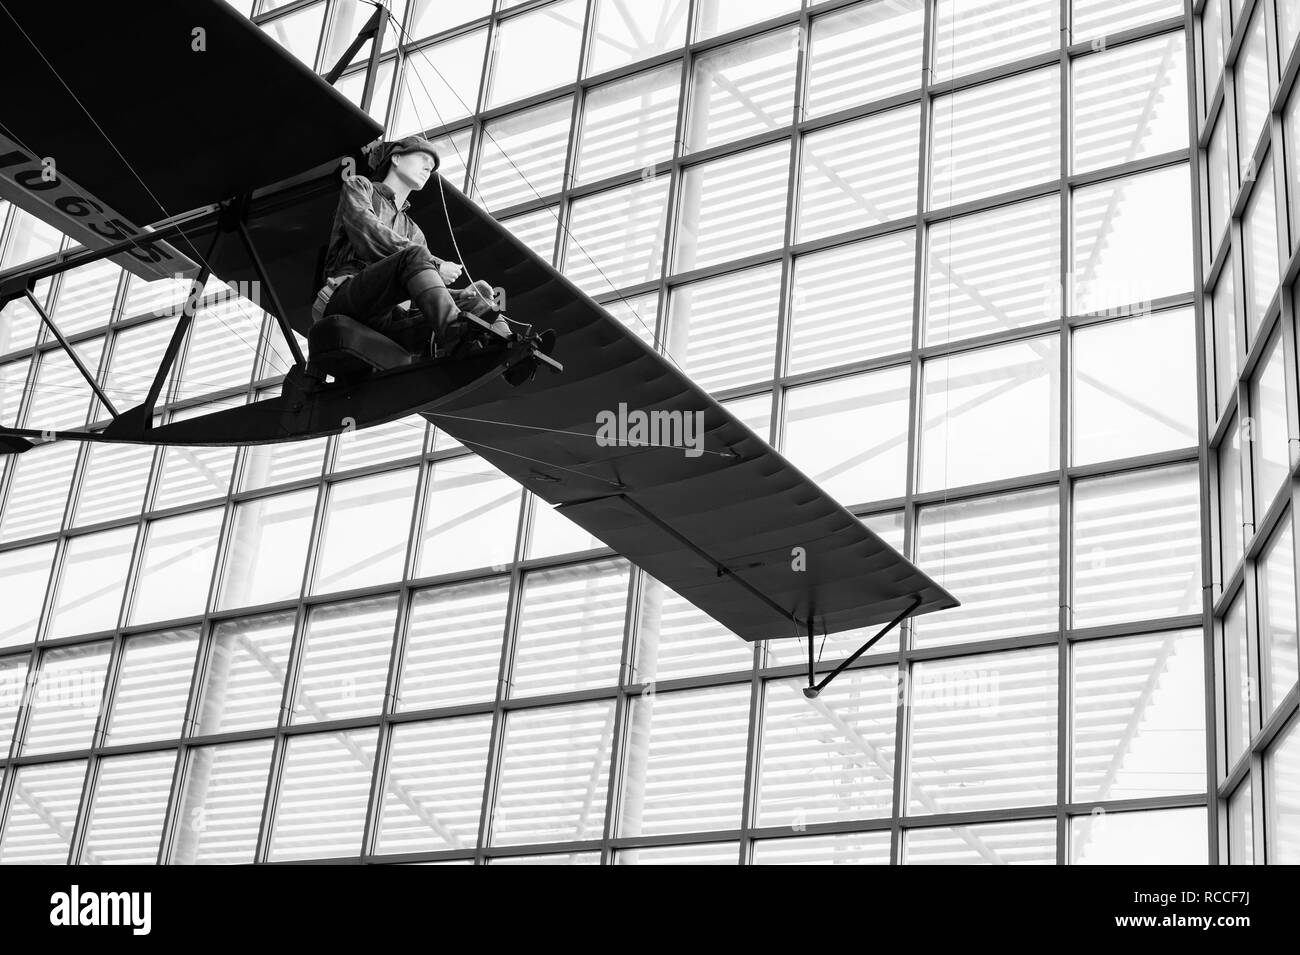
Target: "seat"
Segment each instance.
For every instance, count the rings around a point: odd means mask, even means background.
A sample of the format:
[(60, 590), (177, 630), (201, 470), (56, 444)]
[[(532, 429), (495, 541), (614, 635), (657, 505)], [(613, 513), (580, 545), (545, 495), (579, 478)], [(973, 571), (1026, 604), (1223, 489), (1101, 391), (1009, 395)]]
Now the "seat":
[(308, 337), (310, 364), (340, 381), (347, 382), (358, 381), (377, 371), (408, 364), (412, 357), (401, 345), (384, 335), (346, 316), (337, 314), (324, 317), (312, 325)]

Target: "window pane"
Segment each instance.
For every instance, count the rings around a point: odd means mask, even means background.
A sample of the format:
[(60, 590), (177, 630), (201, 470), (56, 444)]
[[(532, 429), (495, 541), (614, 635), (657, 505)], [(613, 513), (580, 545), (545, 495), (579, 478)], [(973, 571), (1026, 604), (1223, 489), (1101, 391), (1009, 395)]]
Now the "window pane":
[(1202, 634), (1197, 630), (1118, 639), (1088, 641), (1072, 645), (1071, 707), (1072, 799), (1077, 802), (1156, 797), (1205, 791), (1205, 689)]
[[(366, 112), (381, 125), (385, 124), (392, 95), (396, 61), (390, 58), (379, 64), (370, 105)], [(334, 86), (338, 92), (360, 108), (367, 76), (367, 67), (363, 66), (339, 79)], [(384, 34), (389, 38), (385, 45), (390, 46), (392, 42), (393, 32), (387, 29)], [(345, 44), (350, 42), (356, 31), (353, 31), (341, 39)], [(338, 56), (331, 58), (327, 55), (326, 62), (332, 66)], [(368, 46), (362, 48), (368, 53)], [(343, 49), (337, 54), (341, 56)]]
[[(1216, 256), (1231, 218), (1231, 199), (1236, 190), (1230, 189), (1227, 144), (1228, 120), (1221, 115), (1210, 138), (1206, 155), (1209, 202), (1204, 212), (1210, 240), (1210, 254)], [(1231, 268), (1226, 268), (1224, 274), (1231, 275)]]
[(890, 861), (890, 833), (885, 831), (828, 836), (803, 836), (795, 838), (765, 839), (754, 843), (752, 864), (817, 865), (832, 864), (855, 865), (888, 865)]
[(588, 294), (600, 294), (619, 288), (657, 279), (661, 271), (669, 177), (663, 176), (574, 200), (571, 206), (569, 227), (566, 234), (564, 274)]
[(184, 630), (128, 638), (124, 641), (121, 667), (108, 730), (108, 746), (162, 739), (174, 739), (181, 736), (198, 644), (198, 630)]
[(331, 473), (339, 473), (350, 469), (391, 462), (420, 455), (424, 447), (426, 427), (424, 420), (414, 416), (371, 427), (343, 432), (336, 438), (336, 451), (330, 469)]
[(1237, 111), (1239, 170), (1241, 181), (1248, 179), (1253, 168), (1252, 158), (1269, 113), (1270, 83), (1265, 24), (1267, 9), (1259, 8), (1252, 20), (1244, 43), (1241, 47), (1234, 71)]
[(750, 669), (754, 658), (751, 646), (699, 609), (649, 575), (643, 575), (639, 603), (636, 655), (631, 669), (630, 682), (650, 684), (671, 678)]
[(1229, 865), (1254, 865), (1252, 814), (1252, 792), (1251, 781), (1248, 777), (1237, 789), (1228, 800), (1228, 829)]
[(531, 532), (528, 539), (527, 554), (529, 558), (548, 557), (606, 547), (603, 543), (541, 498), (533, 497)]
[(1194, 464), (1081, 481), (1074, 488), (1073, 627), (1088, 627), (1124, 621), (1201, 613), (1201, 598), (1199, 482)]
[(830, 494), (847, 505), (899, 496), (906, 491), (908, 398), (910, 387), (910, 368), (900, 367), (788, 389), (786, 405), (786, 425), (782, 449), (785, 455)]
[(1075, 330), (1073, 344), (1073, 464), (1080, 464), (1195, 446), (1197, 435), (1195, 328), (1191, 309), (1161, 312)]
[(557, 224), (557, 205), (550, 205), (530, 213), (501, 220), (503, 226), (549, 264), (554, 262)]
[(803, 241), (915, 216), (919, 138), (918, 109), (912, 105), (811, 132), (804, 136), (796, 240)]
[(784, 229), (790, 143), (781, 142), (688, 168), (683, 172), (678, 232), (673, 267), (677, 273), (776, 248), (781, 244)]
[(180, 800), (171, 863), (176, 864), (247, 864), (253, 861), (264, 801), (273, 744), (271, 739), (230, 745), (191, 748)]
[(287, 738), (283, 773), (270, 842), (269, 860), (280, 861), (311, 858), (356, 857), (361, 851), (362, 837), (376, 749), (376, 730), (372, 728)]
[(954, 205), (1028, 185), (1057, 179), (1060, 173), (1060, 124), (1058, 68), (1053, 66), (936, 97), (932, 116), (933, 162), (929, 207), (933, 209)]
[[(672, 158), (681, 70), (681, 63), (674, 63), (593, 89), (586, 96), (575, 177), (578, 183), (592, 182), (617, 173), (637, 168), (646, 169), (655, 163)], [(620, 5), (620, 10), (626, 10), (628, 5)]]
[(154, 864), (157, 860), (176, 756), (174, 751), (168, 751), (110, 758), (100, 761), (93, 804), (88, 821), (85, 842), (81, 851), (80, 864), (114, 865), (129, 864), (141, 865)]
[(1059, 458), (1059, 341), (1053, 336), (961, 353), (949, 358), (935, 358), (923, 364), (923, 432), (921, 436), (921, 483), (924, 490), (959, 486), (1057, 469)]
[(1280, 273), (1277, 224), (1273, 178), (1273, 163), (1271, 157), (1261, 168), (1259, 177), (1249, 199), (1242, 222), (1245, 262), (1245, 298), (1248, 340), (1252, 342), (1277, 289)]
[(481, 567), (504, 567), (513, 557), (519, 520), (520, 488), (478, 457), (458, 457), (433, 463), (426, 493), (417, 577)]
[(1234, 414), (1218, 451), (1218, 483), (1221, 559), (1220, 587), (1230, 577), (1243, 552), (1245, 531), (1244, 524), (1240, 452), (1240, 430), (1237, 425), (1237, 418)]
[(496, 694), (506, 616), (509, 578), (427, 589), (413, 595), (409, 613), (408, 633), (396, 711), (407, 711), (464, 703), (492, 701)]
[(1287, 422), (1284, 359), (1280, 335), (1275, 335), (1263, 354), (1250, 387), (1251, 419), (1250, 445), (1253, 455), (1254, 503), (1257, 518), (1262, 518), (1273, 500), (1280, 485), (1290, 473), (1289, 428)]
[[(235, 447), (195, 447), (171, 446), (164, 449), (152, 508), (159, 510), (205, 500), (224, 498), (228, 495), (235, 456)], [(234, 401), (196, 407), (194, 414), (204, 413), (243, 403), (242, 397)], [(177, 415), (172, 420), (180, 420), (183, 415)]]
[(51, 315), (62, 333), (67, 336), (108, 325), (113, 318), (113, 311), (122, 269), (108, 260), (102, 260), (64, 272)]
[[(84, 426), (88, 421), (94, 391), (66, 352), (57, 345), (40, 353), (36, 366), (34, 382), (30, 389), (29, 403), (25, 421), (27, 427), (55, 430)], [(71, 346), (92, 376), (97, 375), (104, 343), (101, 337)]]
[(0, 656), (0, 753), (7, 758), (20, 706), (24, 700), (29, 660), (27, 655), (19, 656)]
[(75, 507), (74, 527), (131, 516), (142, 512), (155, 450), (147, 446), (121, 443), (92, 443), (87, 445), (80, 489)]
[(1223, 13), (1230, 0), (1209, 0), (1204, 5), (1200, 18), (1199, 28), (1200, 45), (1198, 59), (1203, 64), (1201, 112), (1202, 116), (1207, 112), (1210, 100), (1222, 76), (1225, 58), (1223, 35)]
[(21, 756), (90, 747), (100, 708), (110, 649), (108, 641), (94, 644), (50, 650), (42, 654), (36, 683), (32, 688), (32, 706)]
[(715, 391), (772, 378), (781, 285), (781, 265), (774, 263), (678, 287), (670, 295), (667, 351), (702, 388)]
[(118, 621), (137, 528), (131, 526), (69, 539), (65, 549), (59, 583), (46, 634), (48, 639), (113, 629)]
[(613, 701), (599, 701), (584, 704), (507, 712), (495, 805), (492, 815), (492, 845), (599, 839), (603, 833), (610, 756), (615, 716)]
[(1074, 245), (1073, 310), (1075, 314), (1115, 309), (1189, 291), (1192, 287), (1190, 198), (1187, 166), (1179, 165), (1099, 184), (1081, 187), (1074, 191)]
[(1057, 649), (1053, 647), (913, 664), (908, 696), (912, 712), (911, 746), (907, 802), (909, 815), (1053, 804), (1056, 800), (1057, 721)]
[(196, 734), (204, 735), (275, 726), (278, 722), (294, 624), (294, 612), (217, 623), (213, 631), (211, 655), (204, 670)]
[[(794, 261), (794, 288), (791, 306), (789, 372), (793, 374), (906, 351), (911, 345), (915, 246), (915, 232), (910, 229), (797, 257)], [(868, 321), (864, 322), (864, 303), (869, 303)]]
[(685, 152), (696, 151), (790, 124), (793, 113), (796, 65), (800, 34), (798, 25), (702, 54), (695, 60), (685, 135)]
[[(860, 4), (812, 20), (806, 113), (809, 117), (824, 115), (862, 103), (913, 90), (919, 87), (921, 79), (924, 19), (922, 0), (900, 0), (889, 4), (874, 3)], [(872, 65), (865, 74), (861, 67), (865, 61)]]
[(303, 8), (267, 23), (261, 25), (262, 29), (295, 57), (310, 67), (314, 66), (326, 7), (324, 2)]
[(10, 473), (7, 497), (0, 512), (0, 544), (54, 532), (60, 529), (79, 450), (77, 442), (67, 441), (35, 447), (20, 455), (6, 460)]
[(402, 576), (411, 528), (412, 507), (418, 473), (418, 468), (407, 468), (396, 471), (334, 484), (330, 488), (320, 537), (312, 593), (325, 593), (400, 580)]
[(704, 845), (680, 845), (623, 850), (615, 852), (615, 865), (737, 865), (738, 847), (736, 843), (712, 843)]
[(1300, 787), (1295, 784), (1300, 775), (1300, 720), (1293, 718), (1272, 745), (1265, 760), (1266, 799), (1268, 826), (1268, 861), (1273, 864), (1296, 864), (1300, 859)]
[[(562, 0), (535, 11), (500, 22), (492, 51), (492, 77), (487, 107), (492, 107), (558, 86), (575, 82), (578, 74), (578, 58), (582, 40), (585, 0)], [(543, 57), (536, 54), (541, 50), (547, 51)]]
[[(312, 440), (246, 446), (238, 486), (240, 490), (252, 490), (290, 482), (318, 478), (321, 472), (328, 439), (320, 438)], [(279, 388), (260, 392), (257, 398), (262, 399), (278, 394)]]
[(486, 715), (394, 726), (378, 832), (376, 852), (387, 853), (474, 848), (477, 840), (492, 717)]
[(766, 682), (762, 745), (757, 800), (757, 824), (761, 826), (791, 826), (799, 832), (806, 824), (890, 816), (892, 802), (895, 724), (898, 700), (896, 667), (845, 671), (814, 701), (803, 696), (803, 678)]
[(595, 0), (592, 11), (592, 45), (587, 75), (593, 75), (660, 54), (683, 45), (685, 41), (688, 6), (687, 0), (641, 0), (635, 4), (611, 0)]
[(1069, 831), (1070, 865), (1205, 865), (1207, 861), (1206, 813), (1203, 807), (1139, 812), (1112, 812), (1071, 818)]
[(960, 600), (963, 606), (911, 619), (914, 646), (924, 647), (1056, 630), (1058, 625), (1059, 507), (1055, 487), (923, 508), (919, 514), (917, 563)]
[(629, 567), (623, 560), (531, 572), (525, 577), (517, 645), (510, 684), (510, 695), (514, 698), (616, 684), (618, 679), (629, 585)]
[[(38, 260), (55, 253), (59, 250), (63, 237), (57, 229), (24, 210), (15, 209), (12, 217), (9, 238), (0, 261), (0, 269), (6, 269)], [(17, 348), (28, 346), (24, 345), (13, 346)]]
[(1073, 140), (1075, 173), (1125, 163), (1145, 157), (1188, 147), (1186, 58), (1182, 31), (1080, 57), (1072, 66), (1074, 131)]
[(938, 0), (935, 30), (935, 80), (941, 81), (1056, 49), (1060, 41), (1059, 5), (1035, 0)]
[(293, 721), (298, 724), (374, 714), (382, 709), (397, 613), (397, 596), (311, 609), (304, 628), (301, 670), (294, 698)]
[(13, 792), (0, 845), (0, 863), (66, 865), (86, 774), (86, 760), (75, 761), (22, 766), (9, 771), (15, 773)]
[(248, 501), (236, 506), (232, 522), (220, 598), (217, 605), (222, 608), (249, 606), (295, 598), (301, 592), (303, 571), (317, 494), (314, 487), (297, 493)]
[[(7, 304), (3, 310), (4, 321), (0, 323), (0, 355), (32, 347), (36, 342), (38, 329), (43, 328), (43, 324), (36, 310), (24, 299), (17, 299)], [(38, 284), (34, 292), (34, 297), (44, 306), (49, 293), (50, 281), (47, 279)], [(10, 248), (22, 243), (21, 235), (11, 231)], [(5, 268), (11, 265), (8, 254), (0, 258)]]
[(27, 548), (0, 552), (0, 605), (6, 609), (0, 620), (0, 647), (35, 642), (55, 550), (55, 543)]
[(407, 57), (403, 71), (401, 92), (392, 129), (393, 137), (427, 131), (470, 115), (476, 108), (488, 30), (480, 29), (425, 48)]
[(625, 786), (619, 824), (619, 835), (652, 835), (664, 833), (737, 828), (741, 821), (741, 800), (744, 781), (750, 695), (749, 682), (739, 685), (705, 690), (643, 695), (632, 699), (624, 771)]
[(1217, 410), (1214, 414), (1215, 421), (1221, 414), (1234, 391), (1237, 382), (1238, 364), (1237, 336), (1234, 300), (1233, 275), (1231, 269), (1224, 268), (1211, 297), (1210, 305), (1212, 312), (1214, 343), (1214, 367), (1217, 384)]
[[(187, 350), (178, 393), (187, 398), (208, 394), (222, 389), (246, 386), (251, 379), (254, 363), (258, 355), (263, 312), (247, 300), (226, 291), (218, 300), (200, 307), (189, 334)], [(207, 292), (212, 293), (213, 286), (210, 281)]]
[(1172, 18), (1182, 18), (1184, 11), (1183, 4), (1178, 0), (1127, 0), (1123, 3), (1117, 3), (1113, 0), (1072, 0), (1072, 23), (1071, 40), (1076, 43), (1097, 36), (1112, 35), (1129, 28)]
[(567, 97), (535, 108), (512, 114), (485, 124), (477, 175), (475, 183), (480, 193), (477, 199), (494, 209), (528, 201), (558, 192), (562, 185), (572, 113), (572, 97)]
[[(31, 360), (26, 358), (0, 364), (0, 425), (7, 427), (18, 427), (24, 397), (27, 391)], [(0, 324), (0, 352), (6, 351), (2, 344), (5, 327), (13, 319), (9, 313), (15, 303), (6, 306), (3, 314), (4, 324)]]
[(1227, 763), (1224, 769), (1226, 774), (1248, 748), (1253, 730), (1252, 709), (1253, 693), (1249, 675), (1247, 639), (1246, 602), (1244, 590), (1240, 590), (1222, 621), (1224, 700), (1225, 698)]
[(903, 841), (903, 865), (1027, 864), (1052, 865), (1056, 860), (1056, 825), (1054, 820), (1027, 820), (1023, 821), (930, 829), (910, 829), (905, 831)]
[(733, 30), (795, 10), (799, 5), (798, 0), (698, 0), (697, 16), (694, 39), (699, 40), (724, 34)]
[(203, 613), (206, 607), (223, 515), (222, 507), (152, 522), (147, 526), (137, 590), (130, 615), (132, 624), (174, 619)]
[(934, 345), (1057, 319), (1060, 313), (1060, 202), (1054, 195), (936, 223), (928, 231), (929, 253), (927, 265), (926, 345)]
[(1297, 680), (1299, 664), (1297, 657), (1296, 596), (1295, 568), (1291, 519), (1288, 515), (1265, 549), (1257, 567), (1261, 632), (1260, 637), (1264, 714), (1266, 719), (1271, 715)]

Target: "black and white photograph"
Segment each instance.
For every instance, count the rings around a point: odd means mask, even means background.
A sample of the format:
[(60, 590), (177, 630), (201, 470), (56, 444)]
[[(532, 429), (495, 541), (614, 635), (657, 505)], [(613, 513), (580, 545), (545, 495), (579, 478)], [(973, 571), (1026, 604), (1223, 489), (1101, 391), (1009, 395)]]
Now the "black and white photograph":
[[(32, 867), (11, 910), (21, 930), (84, 929), (81, 940), (192, 937), (180, 890), (425, 892), (406, 865), (937, 866), (861, 884), (882, 917), (931, 920), (949, 904), (1042, 916), (1068, 892), (1078, 902), (1052, 934), (1203, 932), (1218, 945), (1285, 912), (1280, 886), (1241, 867), (1300, 863), (1300, 529), (1300, 0), (0, 0), (0, 865)], [(979, 879), (973, 866), (1075, 866), (1070, 874)]]

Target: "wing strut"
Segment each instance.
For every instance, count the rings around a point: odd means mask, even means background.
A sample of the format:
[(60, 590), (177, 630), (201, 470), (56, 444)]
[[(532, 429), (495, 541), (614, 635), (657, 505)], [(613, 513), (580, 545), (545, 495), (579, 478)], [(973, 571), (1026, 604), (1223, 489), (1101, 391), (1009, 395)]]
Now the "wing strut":
[(0, 308), (19, 297), (25, 297), (99, 399), (112, 416), (116, 417), (118, 412), (106, 393), (102, 390), (79, 356), (70, 345), (56, 324), (33, 294), (35, 280), (25, 275), (17, 277), (0, 288)]
[(803, 693), (808, 699), (815, 699), (828, 684), (917, 608), (923, 602), (920, 595), (913, 597), (913, 602), (897, 615), (874, 636), (838, 665), (818, 683), (815, 679), (815, 665), (813, 652), (814, 636), (813, 618), (810, 616), (807, 622), (808, 634), (808, 687), (804, 688)]
[(367, 39), (373, 39), (360, 105), (361, 109), (368, 112), (373, 96), (377, 76), (379, 59), (382, 52), (382, 42), (389, 14), (388, 8), (377, 4), (374, 13), (339, 59), (333, 68), (324, 76), (325, 82), (333, 86)]

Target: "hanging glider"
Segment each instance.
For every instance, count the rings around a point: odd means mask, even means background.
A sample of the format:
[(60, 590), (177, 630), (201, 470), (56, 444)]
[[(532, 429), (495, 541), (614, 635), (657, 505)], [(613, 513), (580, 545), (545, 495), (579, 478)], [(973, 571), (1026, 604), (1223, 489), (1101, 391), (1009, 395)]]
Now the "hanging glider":
[[(452, 185), (412, 193), (410, 211), (434, 250), (459, 247), (469, 274), (490, 275), (508, 291), (511, 318), (531, 324), (466, 359), (415, 361), (389, 340), (347, 318), (312, 323), (310, 309), (343, 172), (362, 166), (360, 148), (380, 136), (382, 128), (330, 86), (365, 42), (383, 34), (388, 12), (378, 8), (334, 70), (322, 79), (220, 0), (175, 0), (166, 4), (89, 6), (74, 35), (46, 0), (7, 0), (0, 21), (0, 85), (41, 91), (6, 103), (0, 134), (0, 195), (70, 231), (60, 216), (85, 219), (72, 232), (87, 248), (63, 260), (0, 274), (0, 305), (21, 298), (41, 311), (30, 291), (37, 280), (97, 259), (112, 258), (141, 275), (195, 275), (192, 290), (144, 403), (119, 411), (84, 370), (113, 419), (104, 429), (56, 432), (60, 439), (190, 445), (248, 444), (304, 439), (419, 413), (747, 641), (808, 636), (810, 696), (906, 616), (958, 606), (950, 594), (887, 544), (683, 374)], [(262, 307), (277, 320), (294, 360), (279, 396), (163, 425), (155, 425), (157, 401), (210, 273), (229, 283), (260, 281)], [(887, 625), (847, 660), (817, 682), (813, 636)], [(25, 452), (42, 436), (39, 421), (0, 431), (0, 451)], [(37, 169), (51, 158), (71, 199), (51, 200)], [(85, 35), (115, 54), (110, 70), (86, 55)], [(641, 437), (609, 427), (616, 416), (621, 427), (634, 420), (662, 425)], [(370, 95), (381, 43), (372, 42), (364, 103)], [(75, 360), (55, 322), (41, 313), (51, 332)], [(307, 337), (310, 354), (304, 356), (293, 332)]]

